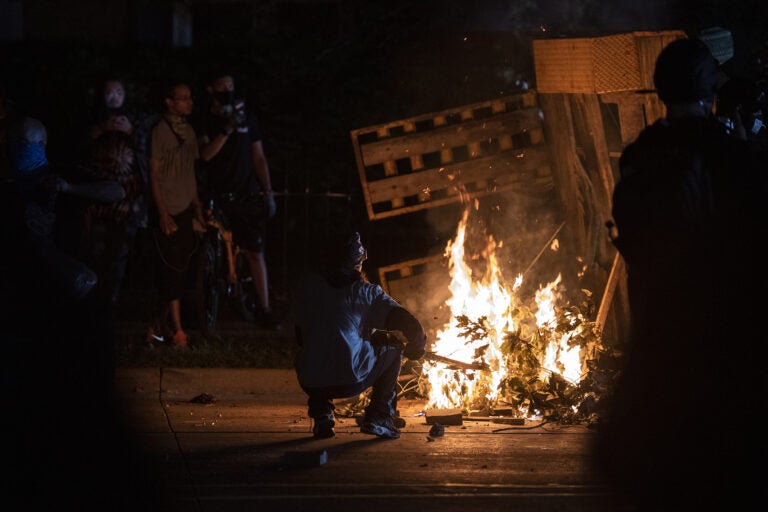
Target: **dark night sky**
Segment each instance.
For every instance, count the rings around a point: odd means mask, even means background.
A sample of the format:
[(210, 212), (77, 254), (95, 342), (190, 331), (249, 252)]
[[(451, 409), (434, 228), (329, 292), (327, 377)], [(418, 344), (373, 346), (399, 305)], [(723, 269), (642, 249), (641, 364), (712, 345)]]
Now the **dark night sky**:
[[(50, 127), (52, 157), (68, 160), (69, 135), (78, 133), (78, 126), (93, 97), (89, 91), (95, 78), (108, 69), (117, 69), (129, 80), (132, 99), (154, 109), (151, 92), (165, 74), (186, 75), (194, 84), (204, 68), (218, 61), (232, 64), (240, 79), (238, 86), (246, 93), (267, 127), (266, 145), (278, 190), (350, 193), (352, 204), (331, 205), (340, 209), (331, 222), (355, 224), (369, 231), (372, 238), (387, 237), (372, 253), (372, 262), (388, 263), (418, 257), (444, 246), (453, 222), (445, 221), (445, 232), (434, 233), (421, 213), (404, 219), (366, 223), (360, 184), (349, 138), (350, 130), (516, 92), (523, 81), (535, 89), (530, 43), (533, 37), (587, 37), (627, 31), (681, 29), (693, 34), (700, 28), (718, 25), (732, 30), (738, 58), (745, 59), (767, 50), (768, 11), (760, 1), (712, 0), (703, 1), (625, 0), (464, 1), (459, 0), (304, 2), (222, 2), (189, 2), (198, 30), (192, 48), (171, 49), (167, 45), (106, 42), (82, 29), (115, 12), (124, 2), (96, 1), (94, 9), (84, 0), (73, 16), (88, 16), (82, 20), (67, 18), (66, 25), (75, 31), (71, 36), (62, 35), (62, 17), (52, 12), (44, 25), (56, 29), (56, 38), (40, 33), (25, 41), (0, 44), (0, 57), (11, 64), (3, 79), (22, 107), (44, 119)], [(253, 29), (247, 34), (248, 18), (242, 12), (254, 13)], [(132, 30), (119, 26), (107, 32), (130, 34)], [(57, 5), (35, 0), (30, 5)]]

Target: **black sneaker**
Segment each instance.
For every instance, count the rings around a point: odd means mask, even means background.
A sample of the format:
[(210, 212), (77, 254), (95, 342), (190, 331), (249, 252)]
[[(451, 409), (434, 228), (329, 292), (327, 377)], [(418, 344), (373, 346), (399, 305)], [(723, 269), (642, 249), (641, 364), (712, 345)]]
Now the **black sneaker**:
[(315, 419), (315, 423), (313, 429), (313, 436), (317, 439), (325, 439), (330, 438), (335, 436), (335, 432), (332, 428), (336, 425), (332, 415), (326, 415)]
[(400, 431), (396, 427), (392, 418), (390, 417), (373, 420), (365, 418), (360, 427), (360, 431), (363, 433), (375, 435), (382, 438), (393, 439), (398, 439), (400, 436)]

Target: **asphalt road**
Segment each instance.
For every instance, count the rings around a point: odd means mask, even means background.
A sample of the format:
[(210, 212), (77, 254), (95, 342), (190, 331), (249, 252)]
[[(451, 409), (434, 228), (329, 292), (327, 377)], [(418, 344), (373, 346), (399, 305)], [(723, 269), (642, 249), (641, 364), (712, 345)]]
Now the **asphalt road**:
[(585, 427), (530, 422), (517, 426), (464, 419), (461, 425), (445, 426), (444, 436), (433, 437), (422, 413), (426, 404), (418, 401), (401, 401), (399, 409), (406, 422), (399, 440), (384, 440), (360, 433), (354, 418), (339, 418), (334, 439), (313, 440), (304, 397), (291, 370), (122, 368), (116, 373), (121, 409), (132, 445), (136, 446), (151, 478), (162, 492), (162, 510), (197, 511), (421, 511), (610, 511), (627, 510), (603, 487), (589, 467), (589, 448), (595, 432)]

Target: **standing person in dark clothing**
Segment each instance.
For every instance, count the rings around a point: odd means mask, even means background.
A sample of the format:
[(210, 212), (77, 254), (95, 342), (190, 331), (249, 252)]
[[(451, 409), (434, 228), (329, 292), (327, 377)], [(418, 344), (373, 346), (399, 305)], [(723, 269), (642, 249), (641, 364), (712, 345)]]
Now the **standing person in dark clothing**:
[(308, 396), (308, 414), (314, 420), (313, 433), (316, 438), (334, 437), (333, 399), (352, 397), (371, 388), (370, 400), (361, 427), (362, 432), (390, 439), (398, 439), (400, 434), (395, 424), (398, 379), (403, 355), (416, 361), (425, 354), (426, 335), (419, 321), (378, 286), (369, 282), (362, 273), (362, 263), (368, 256), (357, 232), (350, 236), (330, 237), (317, 258), (317, 270), (308, 274), (304, 279), (297, 297), (296, 336), (300, 347), (295, 364), (299, 383)]
[(187, 84), (178, 81), (165, 90), (163, 115), (152, 130), (149, 162), (151, 187), (157, 220), (154, 238), (159, 258), (159, 286), (163, 305), (148, 333), (147, 340), (165, 341), (166, 337), (170, 337), (176, 347), (187, 347), (188, 337), (181, 322), (181, 301), (187, 282), (188, 274), (194, 266), (194, 254), (199, 244), (199, 237), (195, 230), (202, 230), (205, 223), (197, 190), (195, 167), (199, 155), (195, 131), (187, 121), (193, 107), (191, 91)]
[(207, 108), (203, 108), (196, 130), (199, 136), (200, 156), (206, 162), (208, 191), (225, 214), (235, 242), (246, 255), (255, 295), (260, 307), (255, 319), (262, 327), (270, 329), (278, 327), (279, 323), (270, 305), (267, 265), (264, 257), (267, 222), (275, 214), (276, 206), (272, 189), (270, 172), (262, 142), (263, 135), (260, 124), (243, 99), (237, 96), (232, 75), (225, 71), (211, 73), (206, 83), (207, 99)]
[(8, 175), (0, 183), (0, 210), (3, 221), (3, 249), (0, 253), (0, 337), (4, 355), (0, 370), (4, 406), (16, 420), (5, 422), (2, 448), (5, 467), (1, 493), (11, 503), (24, 503), (24, 509), (45, 510), (70, 506), (114, 510), (156, 510), (155, 503), (160, 496), (154, 486), (124, 427), (114, 391), (114, 329), (106, 302), (93, 292), (98, 276), (66, 248), (66, 231), (61, 222), (68, 212), (59, 208), (66, 198), (106, 204), (123, 199), (124, 189), (114, 181), (71, 182), (62, 176), (72, 174), (67, 166), (49, 162), (46, 152), (48, 137), (46, 127), (37, 119), (21, 116), (8, 126)]
[(156, 120), (155, 118), (129, 102), (125, 83), (122, 79), (110, 75), (101, 82), (100, 86), (98, 102), (93, 114), (92, 123), (89, 128), (86, 158), (92, 155), (93, 148), (101, 146), (101, 136), (107, 134), (121, 134), (127, 138), (134, 156), (132, 167), (142, 180), (142, 194), (133, 207), (136, 224), (138, 228), (146, 228), (148, 204), (150, 200), (149, 185), (148, 156), (149, 134)]
[(86, 138), (84, 152), (82, 156), (83, 170), (93, 178), (115, 180), (122, 184), (127, 196), (120, 202), (108, 205), (91, 205), (85, 212), (81, 241), (81, 250), (84, 259), (99, 275), (98, 291), (106, 300), (117, 304), (130, 257), (136, 246), (135, 242), (140, 230), (147, 228), (148, 216), (149, 189), (147, 148), (151, 116), (128, 104), (126, 87), (121, 79), (110, 75), (98, 84), (96, 95), (96, 103)]
[(621, 177), (613, 193), (613, 215), (619, 235), (613, 241), (627, 264), (631, 325), (627, 359), (596, 446), (596, 460), (603, 475), (642, 510), (729, 510), (735, 495), (748, 502), (756, 498), (761, 487), (752, 468), (763, 462), (766, 454), (764, 434), (749, 412), (765, 408), (766, 384), (763, 368), (766, 342), (761, 324), (766, 310), (766, 286), (762, 240), (766, 225), (767, 171), (764, 158), (749, 142), (730, 135), (712, 114), (719, 67), (705, 45), (697, 39), (679, 39), (664, 47), (656, 63), (654, 82), (667, 111), (666, 117), (649, 126), (624, 150), (620, 160)]

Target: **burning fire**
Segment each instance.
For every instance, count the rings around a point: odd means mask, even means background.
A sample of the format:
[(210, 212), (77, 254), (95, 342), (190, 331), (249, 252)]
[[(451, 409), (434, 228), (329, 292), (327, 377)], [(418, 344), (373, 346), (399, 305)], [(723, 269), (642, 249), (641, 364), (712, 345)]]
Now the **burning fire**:
[[(583, 374), (581, 349), (577, 344), (569, 347), (569, 340), (581, 333), (582, 323), (574, 315), (571, 329), (564, 332), (561, 322), (558, 330), (557, 307), (562, 298), (560, 292), (561, 275), (547, 285), (539, 287), (533, 303), (529, 305), (515, 294), (523, 282), (523, 274), (518, 275), (509, 287), (503, 278), (496, 251), (502, 246), (491, 236), (486, 237), (487, 245), (481, 250), (479, 259), (487, 263), (480, 275), (475, 275), (467, 260), (465, 249), (469, 211), (467, 207), (460, 221), (455, 239), (448, 243), (445, 251), (451, 277), (450, 287), (451, 297), (445, 304), (450, 307), (451, 319), (437, 334), (432, 349), (437, 357), (424, 363), (422, 372), (428, 383), (428, 408), (459, 408), (467, 410), (492, 410), (505, 397), (500, 395), (500, 385), (514, 370), (515, 361), (509, 361), (509, 351), (504, 348), (507, 337), (513, 332), (522, 340), (546, 338), (546, 350), (536, 356), (541, 368), (539, 378), (546, 379), (551, 371), (573, 384), (578, 384)], [(469, 336), (456, 319), (464, 317), (482, 324), (482, 335)], [(446, 359), (463, 363), (451, 365)]]

